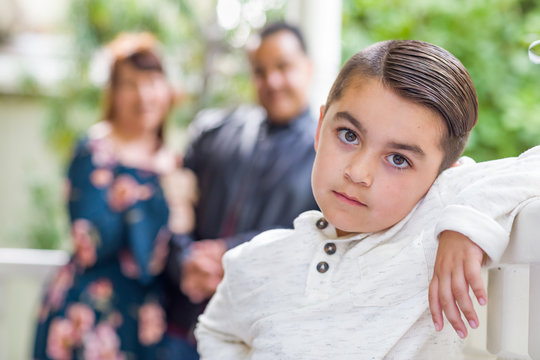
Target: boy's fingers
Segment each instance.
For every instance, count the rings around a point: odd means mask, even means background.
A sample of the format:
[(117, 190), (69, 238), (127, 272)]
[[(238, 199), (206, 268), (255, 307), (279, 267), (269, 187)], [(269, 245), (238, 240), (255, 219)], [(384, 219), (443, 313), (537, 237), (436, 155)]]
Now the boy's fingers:
[(467, 334), (466, 327), (461, 317), (461, 313), (456, 305), (456, 301), (453, 294), (452, 283), (451, 279), (440, 279), (439, 284), (439, 296), (442, 309), (447, 319), (450, 323), (460, 338), (465, 338)]
[(476, 312), (473, 303), (469, 294), (469, 286), (464, 277), (459, 276), (455, 276), (452, 280), (452, 289), (455, 300), (459, 309), (463, 314), (472, 328), (478, 328), (478, 320)]
[[(479, 323), (477, 315), (472, 302), (469, 296), (456, 299), (457, 304), (459, 308), (467, 320), (471, 328), (476, 329)], [(461, 331), (466, 328), (462, 325), (464, 321), (460, 320), (459, 324)], [(454, 327), (457, 331), (459, 330)]]
[[(465, 281), (468, 286), (470, 286), (478, 301), (481, 305), (485, 305), (487, 297), (481, 273), (481, 260), (479, 261), (473, 261), (466, 263), (464, 268), (465, 276)], [(458, 302), (461, 310), (472, 328), (477, 328), (479, 324), (478, 317), (469, 295), (467, 293), (467, 298), (464, 303)]]
[(439, 300), (438, 278), (435, 274), (432, 279), (430, 283), (429, 290), (429, 303), (430, 311), (432, 316), (432, 320), (437, 331), (441, 331), (444, 325), (441, 308)]
[(487, 302), (487, 294), (485, 289), (483, 280), (481, 274), (481, 262), (473, 262), (469, 264), (466, 264), (465, 272), (466, 280), (469, 284), (477, 300), (480, 305), (485, 305)]
[(448, 320), (460, 338), (464, 338), (467, 336), (467, 332), (466, 327), (461, 317), (460, 312), (455, 303), (448, 303), (445, 305), (443, 305), (444, 312)]

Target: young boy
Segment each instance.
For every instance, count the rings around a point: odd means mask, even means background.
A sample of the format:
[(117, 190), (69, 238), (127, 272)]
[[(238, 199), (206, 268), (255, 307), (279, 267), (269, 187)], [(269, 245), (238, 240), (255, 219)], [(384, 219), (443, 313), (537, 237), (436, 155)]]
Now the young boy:
[(417, 41), (389, 41), (375, 44), (352, 57), (340, 72), (321, 111), (315, 143), (317, 153), (312, 174), (312, 188), (321, 212), (307, 211), (295, 220), (294, 229), (268, 231), (227, 253), (224, 258), (225, 277), (200, 320), (196, 332), (201, 359), (437, 359), (459, 359), (461, 340), (447, 328), (434, 330), (428, 307), (428, 284), (433, 273), (438, 235), (447, 229), (466, 235), (493, 260), (497, 260), (504, 250), (515, 214), (528, 199), (540, 195), (540, 170), (540, 149), (534, 149), (517, 158), (477, 164), (468, 161), (441, 173), (456, 162), (477, 119), (477, 100), (473, 84), (465, 68), (454, 56), (437, 46)]

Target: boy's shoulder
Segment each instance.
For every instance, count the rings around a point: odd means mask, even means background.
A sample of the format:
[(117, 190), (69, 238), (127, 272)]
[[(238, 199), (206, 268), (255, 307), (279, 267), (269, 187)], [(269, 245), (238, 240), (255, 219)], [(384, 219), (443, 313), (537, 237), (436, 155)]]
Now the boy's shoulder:
[(290, 278), (300, 272), (305, 270), (305, 264), (309, 263), (312, 251), (310, 250), (317, 243), (312, 236), (311, 229), (316, 229), (316, 223), (323, 215), (317, 211), (309, 211), (302, 214), (294, 220), (294, 229), (278, 229), (266, 231), (258, 235), (251, 240), (228, 251), (223, 258), (226, 281), (226, 285), (230, 294), (235, 298), (235, 303), (245, 305), (253, 303), (253, 291), (257, 290), (258, 295), (267, 291), (275, 291), (275, 287), (283, 287), (290, 283)]
[(276, 229), (263, 232), (256, 236), (251, 240), (240, 245), (226, 252), (222, 260), (225, 273), (226, 283), (229, 291), (240, 303), (246, 294), (250, 294), (255, 289), (272, 284), (276, 281), (276, 275), (282, 272), (279, 269), (287, 266), (287, 259), (283, 259), (283, 255), (295, 251), (294, 247), (295, 238), (293, 229)]

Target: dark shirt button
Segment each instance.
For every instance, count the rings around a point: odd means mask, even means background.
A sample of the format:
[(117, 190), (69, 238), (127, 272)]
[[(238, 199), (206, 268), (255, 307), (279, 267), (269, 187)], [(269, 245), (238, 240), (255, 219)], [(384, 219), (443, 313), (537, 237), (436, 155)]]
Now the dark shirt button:
[(328, 225), (328, 223), (326, 219), (324, 218), (320, 218), (316, 223), (316, 227), (321, 230), (326, 228)]
[(331, 255), (335, 253), (336, 251), (336, 245), (333, 243), (326, 243), (324, 247), (324, 251), (329, 255)]
[(317, 264), (317, 271), (321, 273), (325, 273), (329, 268), (329, 264), (326, 262), (322, 261)]

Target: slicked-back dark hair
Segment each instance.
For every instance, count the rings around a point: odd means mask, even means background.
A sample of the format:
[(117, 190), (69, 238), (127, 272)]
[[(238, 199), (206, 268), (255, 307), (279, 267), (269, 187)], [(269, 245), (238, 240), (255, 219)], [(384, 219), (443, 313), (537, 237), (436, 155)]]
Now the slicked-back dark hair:
[(354, 84), (361, 85), (363, 79), (379, 79), (383, 85), (405, 99), (430, 109), (440, 116), (446, 125), (446, 132), (442, 134), (441, 146), (445, 154), (439, 171), (443, 171), (454, 163), (463, 152), (471, 130), (476, 125), (478, 117), (478, 104), (476, 92), (471, 77), (461, 62), (449, 52), (435, 45), (421, 41), (409, 40), (392, 40), (380, 42), (368, 47), (352, 56), (343, 67), (337, 77), (330, 91), (326, 104), (325, 111), (327, 111), (330, 105), (341, 97), (346, 88)]
[(275, 22), (268, 25), (262, 29), (259, 35), (262, 42), (266, 38), (270, 36), (279, 32), (288, 32), (295, 36), (299, 43), (301, 50), (307, 55), (307, 48), (305, 40), (300, 29), (296, 26), (289, 23), (283, 22)]

